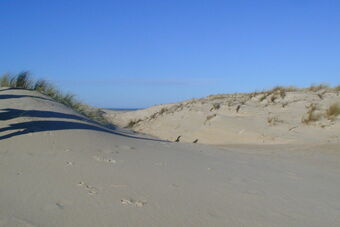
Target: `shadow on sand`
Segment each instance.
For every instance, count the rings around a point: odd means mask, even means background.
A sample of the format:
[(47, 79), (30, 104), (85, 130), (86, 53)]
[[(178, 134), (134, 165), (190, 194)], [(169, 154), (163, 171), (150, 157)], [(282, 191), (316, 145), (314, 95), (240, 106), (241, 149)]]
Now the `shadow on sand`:
[(0, 95), (0, 100), (3, 99), (8, 99), (23, 98), (35, 98), (49, 101), (56, 102), (52, 99), (46, 98), (38, 96), (26, 95), (18, 95), (7, 94), (3, 95)]
[[(83, 130), (93, 130), (136, 139), (153, 141), (164, 142), (170, 142), (165, 140), (155, 139), (138, 136), (128, 132), (120, 132), (116, 131), (116, 127), (111, 125), (106, 127), (99, 125), (93, 121), (81, 116), (76, 115), (50, 111), (28, 110), (24, 110), (7, 108), (1, 110), (4, 112), (0, 112), (0, 120), (3, 121), (10, 120), (21, 117), (42, 118), (60, 118), (65, 120), (45, 120), (31, 121), (11, 124), (7, 127), (0, 128), (0, 133), (8, 131), (17, 130), (13, 132), (6, 135), (0, 136), (0, 140), (7, 139), (12, 137), (29, 133), (48, 131), (65, 130), (70, 130), (74, 129)], [(64, 119), (72, 120), (76, 120), (81, 122), (67, 121)]]
[(81, 120), (90, 121), (84, 117), (79, 116), (75, 115), (62, 113), (50, 111), (30, 110), (23, 110), (17, 109), (7, 108), (1, 110), (4, 112), (0, 112), (0, 120), (4, 121), (5, 120), (9, 120), (20, 117), (31, 117), (50, 118), (61, 118), (79, 120)]

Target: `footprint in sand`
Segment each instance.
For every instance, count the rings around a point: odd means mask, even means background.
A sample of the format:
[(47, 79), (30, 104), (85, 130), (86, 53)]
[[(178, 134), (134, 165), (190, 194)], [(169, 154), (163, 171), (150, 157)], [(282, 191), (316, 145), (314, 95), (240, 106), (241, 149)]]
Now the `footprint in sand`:
[(107, 154), (111, 154), (118, 153), (120, 152), (115, 150), (109, 149), (99, 149), (98, 152), (100, 153)]
[(61, 210), (63, 210), (68, 207), (72, 206), (73, 203), (71, 201), (63, 200), (58, 200), (60, 201), (56, 201), (56, 202), (51, 204), (51, 203), (45, 205), (43, 208), (44, 211), (51, 211), (56, 209)]
[(93, 195), (98, 193), (98, 189), (94, 187), (87, 184), (87, 183), (81, 181), (78, 183), (78, 187), (79, 186), (85, 189), (88, 193), (88, 194)]
[(147, 202), (142, 200), (126, 199), (122, 199), (121, 202), (122, 205), (130, 206), (135, 207), (142, 207), (146, 205), (147, 203)]
[(300, 177), (298, 176), (299, 175), (293, 172), (288, 171), (288, 172), (285, 173), (286, 176), (291, 179), (296, 180), (300, 179)]
[(171, 186), (175, 188), (179, 188), (179, 185), (174, 183), (172, 183)]
[(104, 162), (114, 164), (116, 163), (116, 160), (102, 157), (97, 156), (93, 156), (94, 159), (99, 162)]
[(66, 164), (66, 166), (70, 166), (74, 165), (74, 163), (69, 161), (67, 161)]
[(125, 150), (135, 150), (135, 147), (124, 145), (123, 146), (119, 146), (117, 147)]
[(63, 210), (65, 206), (61, 203), (57, 202), (55, 205), (60, 209)]

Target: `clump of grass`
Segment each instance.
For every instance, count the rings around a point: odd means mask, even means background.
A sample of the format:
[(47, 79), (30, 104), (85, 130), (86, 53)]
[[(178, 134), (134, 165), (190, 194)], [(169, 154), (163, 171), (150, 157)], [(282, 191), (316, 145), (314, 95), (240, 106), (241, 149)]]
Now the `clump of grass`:
[(306, 124), (310, 124), (309, 123), (317, 121), (321, 119), (322, 115), (321, 113), (317, 112), (318, 108), (316, 104), (314, 103), (310, 104), (307, 108), (308, 108), (308, 110), (306, 114), (302, 119), (302, 123)]
[(328, 90), (330, 87), (328, 85), (324, 84), (321, 84), (317, 85), (313, 85), (308, 88), (309, 91), (316, 92), (322, 90)]
[(130, 120), (127, 126), (124, 127), (126, 128), (132, 128), (137, 124), (143, 120), (139, 119), (137, 120)]
[(265, 100), (268, 96), (270, 94), (265, 93), (260, 97), (259, 101), (261, 102)]
[(268, 124), (272, 126), (277, 125), (277, 123), (282, 123), (284, 122), (277, 117), (279, 116), (270, 116), (272, 117), (268, 117), (267, 120)]
[(5, 74), (1, 76), (0, 81), (0, 86), (3, 87), (15, 88), (28, 89), (30, 90), (33, 89), (34, 80), (30, 77), (30, 75), (28, 71), (26, 71), (19, 73), (20, 74), (14, 76), (9, 74)]
[(33, 89), (37, 91), (46, 93), (46, 92), (48, 89), (49, 88), (52, 86), (45, 80), (39, 79), (41, 80), (36, 81), (36, 82)]
[(108, 124), (108, 121), (104, 118), (103, 113), (99, 110), (95, 108), (90, 107), (76, 100), (74, 95), (69, 93), (65, 94), (61, 92), (53, 85), (45, 80), (36, 80), (38, 81), (33, 80), (28, 72), (22, 72), (22, 73), (12, 76), (8, 74), (4, 74), (4, 75), (0, 77), (0, 86), (2, 87), (17, 88), (37, 91), (52, 98), (52, 99), (69, 107), (81, 114), (82, 114), (90, 119), (102, 124)]
[(163, 115), (162, 114), (167, 112), (169, 110), (166, 108), (162, 108), (158, 113), (159, 115)]
[(276, 95), (272, 95), (270, 98), (270, 101), (273, 103), (275, 103), (275, 101), (278, 97)]
[(331, 105), (330, 105), (326, 112), (326, 117), (327, 115), (328, 119), (332, 120), (336, 120), (335, 119), (339, 114), (340, 116), (340, 102), (336, 103), (335, 103)]
[(3, 74), (0, 79), (0, 87), (10, 87), (11, 77), (9, 74)]
[(259, 92), (255, 91), (256, 92), (249, 93), (249, 99), (253, 99), (251, 98), (258, 96), (256, 95), (261, 94)]
[(217, 116), (215, 115), (217, 114), (212, 114), (214, 115), (209, 115), (206, 117), (206, 121), (208, 121)]
[(334, 90), (338, 92), (340, 92), (340, 85), (339, 85), (335, 87), (334, 86)]
[(269, 91), (269, 93), (276, 94), (280, 96), (282, 98), (284, 98), (286, 95), (286, 91), (290, 90), (289, 89), (281, 86), (277, 86), (275, 87)]
[(221, 106), (220, 103), (213, 103), (211, 108), (210, 111), (216, 110), (220, 109)]
[(23, 72), (17, 75), (15, 79), (16, 84), (16, 88), (28, 89), (32, 89), (33, 87), (33, 83), (34, 83), (32, 79), (31, 80), (29, 72), (25, 71), (26, 72)]

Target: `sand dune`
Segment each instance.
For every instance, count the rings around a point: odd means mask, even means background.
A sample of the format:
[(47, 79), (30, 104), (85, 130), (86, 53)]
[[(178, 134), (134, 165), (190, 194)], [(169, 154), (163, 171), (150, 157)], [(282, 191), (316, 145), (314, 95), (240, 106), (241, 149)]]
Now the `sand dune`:
[[(199, 144), (174, 143), (122, 129), (107, 129), (76, 113), (72, 110), (36, 92), (12, 89), (1, 89), (0, 97), (0, 226), (164, 226), (339, 226), (340, 220), (340, 157), (339, 144), (311, 145), (247, 145), (211, 146)], [(206, 106), (198, 100), (187, 102), (188, 106), (183, 105), (182, 111), (200, 113), (189, 118), (194, 121), (203, 120), (208, 112), (217, 115), (204, 124), (213, 126), (225, 121), (231, 122), (237, 119), (247, 119), (250, 125), (251, 113), (259, 108), (244, 104), (238, 113), (221, 114), (230, 107), (222, 105), (218, 110), (205, 110)], [(189, 141), (196, 138), (204, 142), (204, 137), (198, 137), (208, 129), (202, 128), (202, 122), (193, 134), (183, 134), (183, 139)], [(164, 112), (164, 124), (174, 124), (174, 120), (186, 115), (175, 112), (172, 114)], [(336, 135), (337, 122), (319, 130), (329, 131), (325, 138)], [(249, 135), (247, 125), (246, 120), (240, 129), (235, 123), (235, 133)], [(154, 111), (161, 111), (162, 107), (155, 107), (151, 110), (145, 110), (138, 113), (147, 116)], [(192, 125), (183, 123), (176, 128), (191, 129)], [(177, 131), (169, 131), (169, 139), (173, 139), (178, 135)], [(264, 109), (260, 116), (267, 117), (268, 109)], [(289, 128), (286, 126), (268, 126), (268, 130), (272, 127)], [(150, 132), (158, 128), (150, 124)], [(306, 140), (312, 139), (312, 135), (306, 134)], [(280, 107), (272, 106), (272, 112)], [(284, 142), (291, 138), (281, 137)], [(167, 109), (178, 104), (167, 105)], [(253, 119), (252, 124), (255, 125), (257, 119)], [(298, 104), (290, 102), (291, 107)], [(337, 136), (333, 142), (339, 141)], [(160, 138), (167, 136), (160, 134)], [(245, 128), (243, 133), (238, 132)]]
[(174, 141), (180, 136), (180, 142), (190, 142), (197, 141), (204, 144), (292, 144), (319, 143), (340, 143), (340, 116), (330, 119), (327, 115), (327, 109), (332, 105), (337, 103), (340, 109), (340, 99), (339, 92), (326, 88), (315, 91), (304, 89), (293, 91), (273, 91), (260, 93), (216, 95), (198, 99), (194, 99), (178, 103), (161, 105), (137, 111), (123, 112), (106, 110), (106, 118), (113, 123), (122, 127), (131, 127), (133, 130), (169, 140)]

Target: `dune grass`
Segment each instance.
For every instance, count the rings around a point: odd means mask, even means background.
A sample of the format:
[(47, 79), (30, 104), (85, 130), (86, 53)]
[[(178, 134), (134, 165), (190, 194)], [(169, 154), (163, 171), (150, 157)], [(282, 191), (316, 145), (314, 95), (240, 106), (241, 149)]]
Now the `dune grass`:
[(22, 72), (17, 75), (4, 74), (0, 78), (0, 87), (14, 88), (19, 89), (33, 90), (41, 93), (50, 97), (54, 100), (67, 106), (71, 108), (77, 112), (89, 118), (90, 119), (102, 124), (109, 125), (108, 121), (103, 117), (102, 113), (99, 109), (91, 107), (82, 103), (77, 100), (73, 94), (68, 93), (64, 94), (59, 90), (52, 84), (47, 81), (42, 79), (38, 80), (34, 80), (30, 75), (29, 72)]
[(328, 119), (333, 120), (339, 115), (340, 115), (340, 102), (336, 103), (335, 103), (331, 105), (330, 105), (326, 112), (326, 117), (327, 115)]
[(322, 114), (319, 112), (318, 111), (319, 109), (317, 104), (315, 103), (311, 103), (308, 107), (307, 105), (308, 110), (306, 114), (302, 119), (301, 122), (305, 124), (311, 124), (309, 123), (314, 122), (320, 120), (322, 118)]
[(129, 123), (124, 127), (127, 128), (132, 128), (140, 122), (143, 120), (139, 119), (137, 120), (130, 120)]

